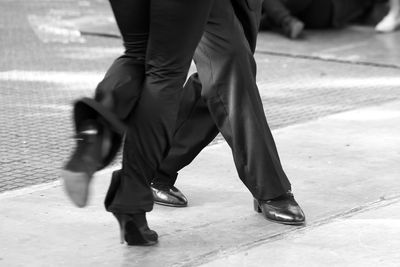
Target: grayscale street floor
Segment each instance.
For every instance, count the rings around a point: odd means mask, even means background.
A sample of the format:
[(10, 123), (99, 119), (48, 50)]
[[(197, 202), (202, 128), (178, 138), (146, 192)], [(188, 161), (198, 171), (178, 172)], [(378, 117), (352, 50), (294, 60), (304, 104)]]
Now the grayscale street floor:
[(120, 166), (120, 155), (108, 169), (96, 173), (89, 208), (77, 209), (68, 200), (59, 181), (60, 170), (74, 147), (72, 117), (72, 102), (79, 97), (91, 95), (112, 61), (122, 53), (122, 45), (107, 1), (49, 0), (0, 0), (0, 266), (325, 266), (400, 266), (400, 206), (400, 31), (388, 34), (377, 34), (371, 26), (353, 26), (340, 30), (306, 31), (304, 38), (294, 41), (272, 32), (260, 32), (255, 56), (257, 63), (257, 80), (267, 119), (274, 135), (283, 166), (292, 182), (295, 197), (306, 213), (308, 223), (302, 227), (278, 225), (267, 221), (252, 210), (252, 197), (237, 176), (229, 147), (219, 135), (194, 162), (180, 173), (177, 185), (189, 199), (189, 207), (178, 209), (156, 206), (148, 216), (149, 225), (160, 234), (160, 243), (154, 247), (128, 247), (120, 245), (117, 221), (103, 209), (103, 199), (113, 170)]

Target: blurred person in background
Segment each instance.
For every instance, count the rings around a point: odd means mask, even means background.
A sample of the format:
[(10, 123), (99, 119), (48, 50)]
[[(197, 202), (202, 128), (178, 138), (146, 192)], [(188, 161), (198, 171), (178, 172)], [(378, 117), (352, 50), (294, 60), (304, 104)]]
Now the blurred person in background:
[(287, 0), (264, 0), (263, 5), (263, 15), (259, 30), (276, 29), (290, 39), (298, 39), (302, 34), (304, 28), (309, 29), (340, 28), (362, 17), (371, 10), (374, 0)]

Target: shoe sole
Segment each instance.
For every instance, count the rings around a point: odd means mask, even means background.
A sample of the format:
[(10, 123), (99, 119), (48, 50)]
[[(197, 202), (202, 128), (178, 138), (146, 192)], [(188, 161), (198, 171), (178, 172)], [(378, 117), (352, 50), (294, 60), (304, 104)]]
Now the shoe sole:
[(301, 222), (289, 222), (279, 221), (268, 218), (263, 214), (263, 217), (267, 220), (271, 222), (287, 225), (296, 226), (300, 226), (305, 225), (305, 221)]
[(71, 200), (75, 205), (79, 207), (83, 207), (87, 205), (88, 198), (89, 192), (90, 177), (87, 173), (83, 173), (73, 172), (66, 170), (62, 170), (61, 175), (63, 182), (64, 188), (67, 194)]
[(159, 201), (154, 201), (154, 203), (159, 205), (171, 207), (176, 207), (180, 208), (187, 207), (187, 204), (183, 205), (174, 204), (161, 202)]

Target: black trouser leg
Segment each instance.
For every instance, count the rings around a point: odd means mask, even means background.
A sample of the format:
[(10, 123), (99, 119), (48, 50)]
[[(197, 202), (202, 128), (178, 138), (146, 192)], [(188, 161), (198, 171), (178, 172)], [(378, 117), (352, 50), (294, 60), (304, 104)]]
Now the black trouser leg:
[[(178, 114), (178, 120), (171, 147), (169, 152), (164, 160), (162, 161), (158, 171), (154, 178), (153, 182), (156, 187), (171, 186), (175, 183), (178, 171), (190, 163), (206, 145), (213, 140), (219, 131), (211, 117), (207, 106), (201, 97), (201, 85), (197, 74), (191, 76), (185, 86), (183, 95)], [(251, 50), (254, 53), (256, 45), (256, 39), (260, 20), (261, 10), (259, 2), (247, 2), (240, 0), (232, 0), (232, 5), (243, 29)]]
[(290, 189), (290, 184), (282, 168), (273, 138), (266, 120), (261, 100), (255, 80), (256, 68), (254, 59), (240, 24), (235, 15), (231, 6), (226, 4), (230, 0), (220, 0), (215, 3), (204, 34), (194, 57), (203, 87), (202, 94), (206, 101), (214, 121), (220, 131), (231, 147), (235, 163), (239, 176), (255, 198), (263, 200), (274, 198), (284, 193)]
[(79, 128), (89, 120), (94, 120), (101, 121), (102, 126), (109, 128), (113, 133), (110, 151), (103, 161), (101, 168), (105, 167), (114, 157), (119, 148), (124, 133), (126, 128), (123, 122), (131, 112), (141, 92), (144, 78), (145, 70), (144, 62), (147, 46), (149, 26), (149, 0), (111, 0), (110, 3), (124, 42), (125, 50), (124, 55), (115, 60), (107, 72), (104, 78), (99, 84), (96, 90), (94, 99), (88, 98), (84, 98), (77, 101), (74, 107), (74, 118), (77, 132)]
[[(190, 163), (207, 144), (213, 140), (219, 131), (211, 117), (207, 106), (201, 96), (201, 85), (197, 74), (191, 76), (185, 86), (183, 95), (178, 114), (178, 119), (170, 150), (165, 159), (163, 159), (155, 176), (153, 182), (156, 187), (170, 186), (174, 185), (178, 175), (178, 171)], [(256, 41), (261, 14), (260, 4), (256, 2), (249, 3), (241, 0), (232, 0), (232, 5), (243, 29), (251, 50), (254, 53), (256, 45)]]
[(106, 108), (110, 110), (117, 115), (119, 119), (125, 120), (132, 110), (141, 92), (145, 71), (145, 57), (146, 53), (149, 28), (149, 7), (150, 5), (148, 0), (110, 0), (111, 7), (122, 36), (125, 49), (124, 53), (120, 58), (116, 59), (107, 72), (104, 78), (99, 84), (96, 90), (95, 96), (95, 100), (99, 102)]
[[(196, 63), (203, 76), (211, 78), (205, 83), (204, 96), (216, 99), (211, 110), (215, 119), (229, 120), (227, 110), (232, 110), (233, 119), (238, 125), (249, 118), (237, 116), (236, 112), (240, 113), (243, 109), (239, 109), (235, 112), (234, 102), (224, 101), (219, 101), (219, 90), (223, 99), (229, 99), (230, 93), (227, 89), (232, 88), (231, 95), (236, 97), (236, 102), (240, 105), (245, 105), (246, 114), (252, 114), (253, 119), (261, 118), (261, 122), (266, 120), (262, 111), (254, 111), (252, 101), (256, 102), (255, 106), (260, 107), (259, 95), (255, 86), (255, 76), (254, 61), (245, 42), (241, 28), (237, 23), (228, 23), (237, 19), (232, 19), (232, 14), (215, 8), (215, 13), (211, 13), (210, 24), (206, 28), (206, 32), (195, 55)], [(219, 125), (230, 145), (237, 148), (233, 151), (239, 175), (257, 199), (270, 199), (285, 192), (291, 187), (280, 165), (278, 155), (268, 125), (264, 122), (265, 135), (260, 137), (252, 138), (252, 126), (244, 127), (249, 133), (240, 134), (240, 129), (233, 131), (228, 123), (224, 126), (222, 121)], [(185, 103), (185, 105), (193, 107), (185, 121), (177, 128), (173, 141), (171, 151), (161, 165), (159, 173), (156, 177), (155, 182), (161, 184), (173, 185), (176, 178), (176, 172), (185, 165), (180, 162), (189, 163), (202, 149), (201, 145), (206, 145), (202, 141), (217, 134), (213, 123), (204, 108), (204, 103), (199, 97), (194, 102), (199, 105)], [(259, 150), (253, 150), (259, 140), (266, 145)], [(253, 160), (247, 167), (243, 159), (249, 158), (249, 154)], [(238, 81), (245, 77), (251, 77), (243, 82)], [(253, 92), (253, 96), (248, 95), (246, 91)], [(254, 165), (253, 171), (248, 167)], [(224, 8), (222, 3), (219, 8)], [(247, 144), (249, 149), (245, 151)], [(226, 24), (231, 26), (225, 28)], [(218, 44), (214, 40), (219, 40)], [(205, 129), (210, 129), (209, 133)], [(196, 89), (200, 89), (199, 85)]]
[[(125, 49), (124, 54), (115, 60), (108, 70), (104, 78), (99, 84), (96, 89), (94, 100), (101, 105), (101, 107), (116, 115), (116, 119), (125, 120), (130, 113), (137, 100), (141, 92), (144, 78), (145, 68), (144, 62), (146, 54), (149, 26), (149, 0), (110, 0), (111, 7), (122, 36)], [(77, 120), (81, 121), (85, 119), (85, 114), (79, 114)], [(100, 109), (99, 114), (94, 114), (101, 117), (102, 113)], [(83, 109), (81, 113), (85, 113)]]
[(173, 186), (176, 180), (179, 170), (190, 164), (195, 157), (199, 154), (201, 150), (211, 142), (215, 138), (219, 131), (211, 117), (207, 106), (201, 97), (201, 92), (202, 88), (197, 74), (193, 74), (188, 80), (185, 85), (182, 100), (180, 104), (176, 126), (170, 148), (167, 155), (162, 161), (154, 178), (153, 183), (155, 187)]
[(183, 86), (194, 52), (203, 32), (213, 0), (152, 0), (150, 8), (151, 12), (150, 29), (146, 60), (146, 76), (141, 98), (129, 120), (129, 127), (127, 132), (123, 155), (123, 165), (121, 177), (121, 185), (118, 189), (112, 203), (108, 208), (111, 212), (134, 213), (150, 211), (153, 205), (153, 200), (148, 180), (153, 176), (161, 161), (167, 153), (174, 130)]

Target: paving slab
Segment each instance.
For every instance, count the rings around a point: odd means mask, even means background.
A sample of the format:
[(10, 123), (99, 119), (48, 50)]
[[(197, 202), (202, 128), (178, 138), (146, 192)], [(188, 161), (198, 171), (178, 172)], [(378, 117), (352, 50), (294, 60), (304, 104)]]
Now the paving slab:
[(357, 108), (379, 104), (397, 99), (400, 93), (400, 69), (374, 66), (357, 65), (340, 62), (318, 61), (311, 59), (272, 55), (256, 53), (258, 68), (257, 80), (261, 96), (270, 126), (274, 129), (322, 117), (331, 114)]
[[(110, 176), (110, 169), (98, 174), (94, 181), (93, 195), (86, 209), (73, 208), (57, 183), (48, 187), (19, 193), (10, 191), (0, 195), (1, 199), (0, 212), (2, 216), (0, 238), (2, 245), (0, 249), (1, 262), (5, 266), (94, 266), (198, 266), (261, 244), (277, 236), (286, 236), (285, 240), (291, 240), (291, 235), (301, 230), (313, 229), (320, 225), (329, 225), (340, 219), (389, 199), (398, 198), (400, 193), (400, 164), (400, 101), (377, 106), (336, 114), (313, 121), (276, 130), (274, 132), (283, 165), (292, 182), (295, 195), (307, 215), (307, 225), (303, 227), (293, 227), (271, 223), (252, 210), (252, 199), (236, 175), (229, 148), (223, 143), (206, 148), (195, 161), (181, 172), (177, 185), (189, 197), (189, 207), (178, 209), (158, 206), (148, 215), (149, 225), (160, 233), (160, 243), (154, 247), (129, 247), (119, 244), (117, 224), (110, 214), (103, 211), (102, 202)], [(331, 245), (320, 240), (320, 249)], [(303, 250), (314, 245), (303, 241)], [(353, 252), (360, 258), (365, 251), (358, 250)], [(336, 238), (328, 231), (327, 242)], [(376, 234), (382, 225), (376, 223)], [(390, 228), (390, 234), (398, 228)]]
[(338, 266), (361, 266), (365, 267), (386, 266), (397, 267), (400, 263), (400, 238), (400, 200), (398, 195), (395, 199), (384, 201), (378, 205), (365, 211), (351, 215), (353, 216), (336, 219), (327, 224), (312, 228), (299, 231), (290, 235), (280, 237), (229, 256), (201, 265), (202, 267), (237, 266), (269, 266), (274, 267), (297, 266), (301, 267)]

